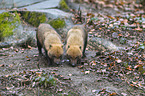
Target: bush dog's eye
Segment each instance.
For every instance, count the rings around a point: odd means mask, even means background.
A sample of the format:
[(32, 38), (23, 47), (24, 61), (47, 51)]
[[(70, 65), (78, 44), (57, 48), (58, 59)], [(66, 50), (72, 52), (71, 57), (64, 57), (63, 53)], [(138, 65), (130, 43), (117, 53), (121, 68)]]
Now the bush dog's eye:
[(81, 45), (79, 48), (81, 49)]
[(53, 45), (49, 45), (49, 48), (53, 47), (51, 46)]

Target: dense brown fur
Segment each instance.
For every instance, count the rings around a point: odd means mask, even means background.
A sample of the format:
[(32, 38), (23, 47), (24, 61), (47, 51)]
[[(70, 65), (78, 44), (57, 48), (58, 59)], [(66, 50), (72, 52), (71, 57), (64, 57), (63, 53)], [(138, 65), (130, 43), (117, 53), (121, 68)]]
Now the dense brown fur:
[(85, 56), (85, 51), (87, 43), (87, 39), (88, 35), (86, 31), (84, 30), (84, 26), (82, 25), (76, 25), (70, 29), (67, 34), (66, 49), (66, 54), (68, 58), (69, 58), (72, 65), (72, 66), (76, 66), (77, 63), (80, 63), (82, 55), (83, 56)]
[(43, 54), (42, 53), (41, 49), (44, 48), (46, 56), (48, 60), (49, 65), (50, 64), (53, 64), (55, 60), (56, 63), (59, 63), (61, 57), (63, 53), (63, 45), (61, 41), (61, 38), (57, 32), (48, 24), (40, 24), (36, 33), (37, 43), (38, 48), (39, 52), (39, 54)]

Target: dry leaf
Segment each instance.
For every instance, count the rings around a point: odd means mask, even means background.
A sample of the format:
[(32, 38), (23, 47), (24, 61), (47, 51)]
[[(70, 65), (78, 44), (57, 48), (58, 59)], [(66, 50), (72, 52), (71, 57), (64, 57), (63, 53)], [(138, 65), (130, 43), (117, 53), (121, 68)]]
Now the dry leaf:
[(109, 96), (116, 95), (118, 94), (114, 92), (109, 95)]
[(127, 94), (125, 93), (121, 93), (123, 96), (127, 96)]
[(9, 67), (13, 67), (13, 64), (10, 64)]
[(32, 49), (32, 47), (28, 45), (28, 48), (31, 49)]
[(67, 75), (70, 76), (72, 76), (72, 74)]
[(91, 72), (89, 71), (85, 71), (85, 74), (89, 74)]
[(142, 30), (138, 25), (138, 27), (133, 30), (139, 31), (143, 31)]
[(111, 19), (115, 19), (117, 18), (110, 16), (106, 16)]
[(133, 83), (132, 85), (131, 83), (130, 86), (134, 87)]
[(125, 69), (132, 70), (131, 66), (129, 66)]
[(123, 61), (119, 59), (115, 61), (117, 61), (117, 63), (121, 63)]

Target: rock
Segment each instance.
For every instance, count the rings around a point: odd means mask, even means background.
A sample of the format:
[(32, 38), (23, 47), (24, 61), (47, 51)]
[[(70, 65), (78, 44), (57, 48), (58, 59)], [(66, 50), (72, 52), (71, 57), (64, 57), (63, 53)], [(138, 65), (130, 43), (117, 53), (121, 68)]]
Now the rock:
[(119, 33), (113, 32), (112, 35), (113, 38), (118, 38), (119, 37), (118, 34)]
[(12, 8), (14, 3), (13, 0), (0, 0), (0, 8)]
[(73, 14), (66, 12), (63, 11), (58, 9), (45, 9), (43, 10), (28, 10), (31, 12), (36, 12), (45, 13), (48, 19), (49, 18), (50, 19), (51, 17), (51, 19), (64, 18), (69, 18), (69, 20), (72, 15), (73, 17)]
[(59, 4), (60, 0), (52, 0), (54, 1), (50, 0), (0, 0), (1, 4), (0, 2), (0, 8), (15, 8), (13, 7), (18, 8), (25, 8), (29, 10), (30, 9), (39, 9), (54, 8), (59, 6)]
[(13, 43), (9, 42), (1, 42), (0, 44), (0, 48), (4, 48), (11, 47)]
[[(41, 14), (39, 13), (45, 14), (48, 21), (45, 22), (47, 22), (51, 21), (55, 19), (60, 19), (58, 18), (66, 20), (65, 21), (65, 25), (67, 25), (63, 28), (61, 28), (57, 29), (59, 33), (64, 33), (65, 34), (68, 30), (69, 29), (72, 27), (73, 23), (71, 19), (72, 16), (73, 18), (73, 14), (68, 12), (63, 11), (58, 9), (46, 9), (42, 10), (29, 10), (29, 12), (33, 13), (33, 12), (37, 13)], [(24, 13), (22, 12), (27, 12), (27, 10), (23, 11), (19, 11), (17, 12)], [(23, 18), (23, 13), (22, 16)], [(34, 20), (37, 21), (38, 21), (38, 20)], [(32, 17), (34, 17), (33, 15)], [(25, 18), (27, 18), (26, 16)], [(35, 18), (37, 19), (37, 17)], [(29, 17), (30, 19), (30, 16)]]
[(14, 46), (18, 46), (27, 47), (28, 45), (35, 46), (36, 46), (36, 37), (35, 33), (36, 35), (35, 29), (36, 28), (25, 25), (18, 25), (20, 26), (16, 29), (14, 30), (16, 30), (12, 36), (6, 37), (4, 38), (4, 42), (1, 42), (0, 44), (0, 48), (4, 48)]
[(71, 0), (66, 0), (67, 5), (68, 3), (69, 8), (77, 10), (79, 9), (80, 6), (80, 8), (82, 12), (82, 13), (89, 12), (90, 12), (90, 5), (89, 4), (81, 3), (77, 3)]
[(94, 38), (89, 39), (89, 40), (88, 44), (94, 48), (95, 50), (104, 51), (118, 51), (119, 49), (119, 47), (118, 47), (110, 41), (106, 40), (106, 39), (94, 37)]
[(17, 29), (21, 22), (20, 19), (19, 14), (15, 12), (14, 13), (8, 12), (2, 12), (4, 13), (0, 14), (0, 41), (3, 41), (4, 38), (10, 36), (14, 34), (15, 29)]
[(54, 1), (50, 0), (46, 0), (48, 1), (45, 1), (28, 6), (24, 7), (21, 8), (26, 8), (28, 10), (37, 10), (42, 9), (40, 10), (44, 9), (53, 8), (59, 7), (59, 4), (60, 0), (52, 0)]
[(46, 0), (13, 0), (14, 7), (18, 7), (16, 8), (27, 6), (38, 3), (45, 1)]
[(0, 10), (0, 14), (4, 12), (6, 12), (6, 10)]

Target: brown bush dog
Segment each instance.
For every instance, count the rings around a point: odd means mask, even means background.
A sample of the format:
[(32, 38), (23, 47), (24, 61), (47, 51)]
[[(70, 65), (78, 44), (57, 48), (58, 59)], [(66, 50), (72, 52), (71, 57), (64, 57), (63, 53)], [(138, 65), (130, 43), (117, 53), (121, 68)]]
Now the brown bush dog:
[(63, 43), (62, 43), (60, 35), (53, 29), (55, 28), (53, 28), (48, 24), (40, 24), (38, 27), (36, 34), (37, 42), (38, 49), (40, 56), (42, 53), (42, 49), (41, 51), (42, 47), (45, 51), (46, 57), (48, 59), (48, 63), (49, 65), (54, 64), (54, 63), (59, 64), (62, 56), (63, 54)]
[(87, 45), (87, 41), (88, 35), (86, 31), (84, 29), (84, 25), (76, 25), (70, 29), (67, 34), (66, 47), (66, 57), (69, 59), (72, 66), (76, 66), (76, 65), (81, 63), (81, 58), (84, 57), (85, 57), (85, 50)]

